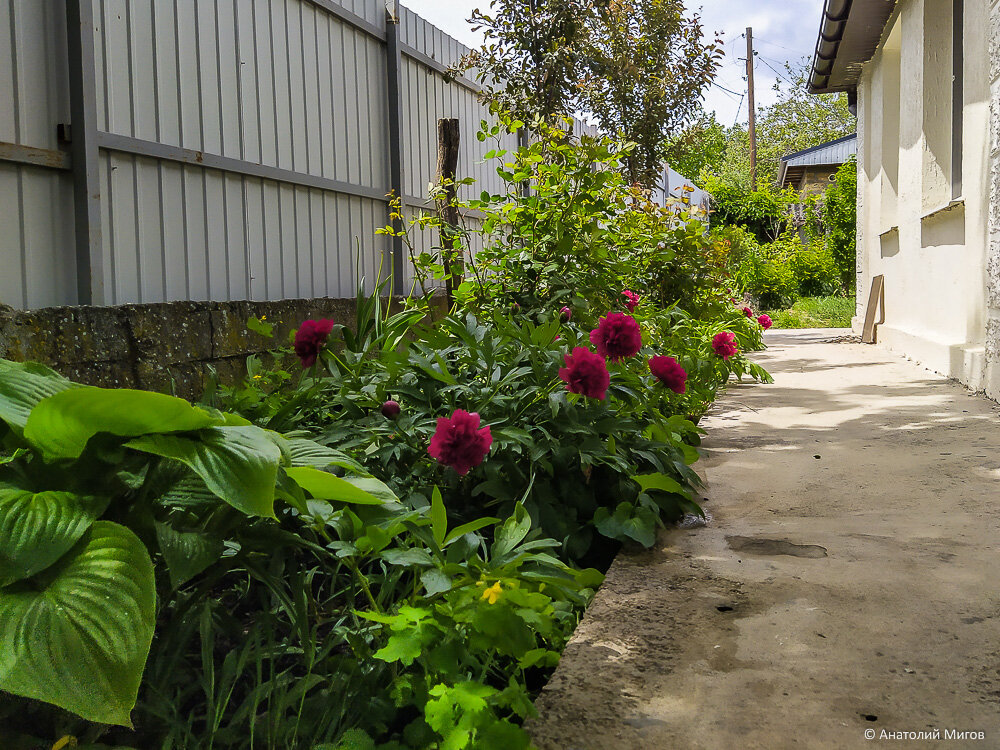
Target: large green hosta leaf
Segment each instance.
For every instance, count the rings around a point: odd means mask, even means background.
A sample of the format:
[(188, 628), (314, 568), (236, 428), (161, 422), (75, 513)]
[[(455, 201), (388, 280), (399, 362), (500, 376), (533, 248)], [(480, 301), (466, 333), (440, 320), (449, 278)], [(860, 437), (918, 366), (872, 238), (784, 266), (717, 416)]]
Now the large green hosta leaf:
[(107, 433), (122, 437), (135, 437), (140, 435), (194, 431), (222, 423), (224, 419), (192, 405), (185, 400), (158, 393), (125, 389), (104, 389), (93, 387), (82, 387), (58, 393), (43, 400), (32, 410), (24, 429), (25, 438), (49, 456), (57, 458), (77, 458), (83, 451), (88, 441), (98, 433)]
[(176, 435), (145, 435), (126, 444), (129, 448), (180, 461), (189, 467), (203, 480), (210, 491), (234, 507), (252, 516), (274, 517), (275, 484), (282, 453), (259, 427), (234, 426), (208, 428), (191, 437)]
[(107, 499), (77, 496), (66, 492), (47, 492), (33, 493), (19, 489), (0, 488), (0, 587), (34, 575), (56, 562), (75, 544), (107, 506)]
[(94, 722), (131, 726), (129, 712), (134, 705), (153, 634), (155, 614), (154, 568), (141, 541), (129, 529), (107, 521), (96, 521), (67, 555), (38, 578), (38, 588), (19, 583), (0, 590), (0, 689), (54, 704)]
[(0, 420), (4, 421), (19, 433), (23, 432), (31, 411), (40, 401), (62, 391), (77, 387), (75, 383), (68, 380), (46, 366), (35, 363), (17, 363), (0, 359)]

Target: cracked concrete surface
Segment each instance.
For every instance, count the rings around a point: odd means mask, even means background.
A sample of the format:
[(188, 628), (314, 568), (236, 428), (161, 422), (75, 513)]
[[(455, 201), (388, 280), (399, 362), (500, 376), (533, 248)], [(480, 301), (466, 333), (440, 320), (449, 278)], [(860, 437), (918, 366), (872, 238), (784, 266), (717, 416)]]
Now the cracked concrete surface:
[[(883, 732), (939, 732), (946, 747), (1000, 748), (1000, 441), (1000, 406), (879, 348), (847, 343), (834, 331), (771, 331), (766, 338), (770, 348), (754, 357), (775, 375), (774, 385), (732, 385), (706, 419), (704, 506), (713, 519), (705, 528), (665, 530), (653, 550), (622, 552), (536, 705), (541, 715), (528, 726), (541, 750), (781, 748), (931, 747), (939, 742), (879, 740)], [(984, 740), (945, 740), (947, 730), (984, 732)]]

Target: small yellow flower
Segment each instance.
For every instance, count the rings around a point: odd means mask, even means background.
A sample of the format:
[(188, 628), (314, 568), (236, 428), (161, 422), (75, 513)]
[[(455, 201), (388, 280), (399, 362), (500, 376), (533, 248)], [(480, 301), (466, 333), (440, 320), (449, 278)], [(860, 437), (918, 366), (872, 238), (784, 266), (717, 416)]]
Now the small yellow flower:
[(261, 321), (265, 321), (267, 320), (267, 316), (266, 315), (262, 315), (260, 318)]
[(263, 377), (259, 374), (257, 374), (253, 376), (254, 381), (255, 380), (261, 380), (262, 378)]
[(495, 604), (500, 597), (502, 590), (501, 583), (498, 581), (485, 590), (482, 595), (482, 599), (487, 600), (490, 605)]

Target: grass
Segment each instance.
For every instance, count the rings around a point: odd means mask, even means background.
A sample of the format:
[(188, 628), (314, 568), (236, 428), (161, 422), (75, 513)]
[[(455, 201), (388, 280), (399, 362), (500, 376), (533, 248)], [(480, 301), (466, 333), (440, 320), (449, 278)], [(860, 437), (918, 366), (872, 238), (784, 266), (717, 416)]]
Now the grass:
[(767, 311), (776, 329), (817, 328), (849, 328), (855, 311), (855, 299), (851, 297), (830, 296), (832, 297), (804, 297), (795, 302), (791, 308), (783, 310)]

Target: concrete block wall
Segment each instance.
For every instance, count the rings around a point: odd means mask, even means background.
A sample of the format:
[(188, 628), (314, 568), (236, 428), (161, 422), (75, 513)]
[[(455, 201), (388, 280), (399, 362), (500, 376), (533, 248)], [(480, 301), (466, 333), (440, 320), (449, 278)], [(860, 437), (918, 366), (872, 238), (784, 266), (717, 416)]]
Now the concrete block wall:
[[(212, 367), (224, 382), (235, 382), (245, 374), (246, 356), (286, 344), (289, 334), (306, 318), (330, 318), (353, 329), (356, 308), (354, 299), (329, 299), (323, 298), (260, 302), (178, 302), (107, 307), (54, 307), (22, 312), (0, 305), (0, 357), (17, 361), (42, 361), (73, 380), (93, 385), (154, 390), (194, 399), (203, 393)], [(275, 326), (273, 340), (247, 330), (246, 324), (251, 316), (264, 317)]]

